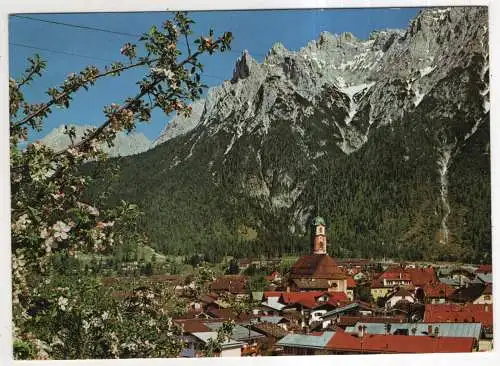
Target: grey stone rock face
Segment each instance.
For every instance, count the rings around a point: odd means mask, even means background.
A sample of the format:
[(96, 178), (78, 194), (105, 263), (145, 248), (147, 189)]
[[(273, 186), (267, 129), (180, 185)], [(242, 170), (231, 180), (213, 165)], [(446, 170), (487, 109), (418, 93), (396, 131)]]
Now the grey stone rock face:
[[(450, 148), (452, 139), (465, 140), (474, 134), (489, 111), (488, 45), (487, 12), (484, 8), (425, 9), (414, 19), (406, 30), (380, 30), (372, 32), (367, 40), (360, 40), (350, 33), (332, 34), (325, 32), (297, 52), (289, 51), (280, 43), (274, 44), (262, 63), (257, 63), (246, 50), (237, 61), (232, 80), (210, 89), (205, 100), (195, 103), (191, 118), (175, 118), (156, 142), (161, 143), (181, 134), (189, 134), (187, 155), (174, 157), (171, 168), (196, 156), (196, 151), (211, 143), (221, 147), (213, 157), (208, 167), (216, 178), (232, 159), (246, 165), (250, 157), (241, 158), (242, 150), (255, 157), (255, 164), (261, 167), (259, 174), (243, 173), (240, 179), (240, 191), (266, 199), (273, 208), (293, 207), (306, 184), (301, 172), (292, 172), (271, 166), (264, 168), (264, 159), (269, 142), (284, 137), (275, 135), (277, 127), (284, 120), (289, 127), (301, 160), (315, 172), (316, 160), (328, 158), (333, 148), (344, 154), (352, 154), (365, 145), (374, 129), (384, 126), (395, 126), (423, 116), (430, 121), (453, 121), (459, 117), (462, 125), (457, 136), (456, 130), (436, 147), (437, 151)], [(431, 129), (442, 129), (441, 135), (450, 135), (450, 125), (456, 122), (443, 122), (443, 126), (434, 124)], [(319, 137), (310, 135), (313, 130), (321, 130)], [(296, 217), (307, 208), (296, 208)], [(287, 183), (272, 187), (276, 180)], [(453, 149), (460, 149), (459, 144), (454, 144)], [(250, 137), (254, 145), (247, 145)]]
[[(256, 229), (259, 238), (248, 247), (273, 251), (277, 242), (287, 254), (307, 242), (308, 221), (318, 208), (331, 220), (329, 241), (334, 254), (349, 257), (382, 255), (445, 260), (464, 258), (486, 261), (491, 250), (490, 189), (488, 10), (483, 7), (425, 9), (403, 30), (376, 30), (364, 41), (348, 33), (337, 35), (324, 32), (295, 53), (276, 42), (260, 63), (245, 51), (236, 63), (232, 79), (209, 90), (204, 100), (196, 103), (190, 118), (176, 118), (168, 125), (152, 150), (131, 159), (126, 187), (140, 187), (145, 180), (134, 171), (140, 166), (151, 185), (143, 204), (154, 209), (148, 219), (154, 232), (161, 232), (159, 242), (169, 242), (171, 233), (178, 231), (175, 222), (187, 222), (186, 227), (198, 228), (199, 222), (206, 222), (206, 232), (213, 230), (214, 242), (220, 242), (220, 232), (233, 232), (239, 224)], [(193, 241), (190, 233), (179, 233), (180, 243)], [(144, 197), (139, 188), (133, 197)], [(178, 202), (187, 202), (189, 211)], [(236, 233), (234, 243), (241, 243)]]
[[(481, 81), (484, 85), (484, 111), (489, 110), (488, 49), (487, 11), (483, 8), (441, 8), (424, 10), (412, 21), (407, 30), (382, 30), (372, 32), (368, 40), (360, 40), (350, 33), (337, 35), (326, 32), (297, 52), (288, 51), (281, 43), (276, 43), (268, 53), (263, 63), (259, 64), (245, 51), (236, 63), (232, 80), (210, 90), (206, 99), (195, 103), (191, 118), (174, 118), (154, 144), (161, 143), (180, 134), (186, 133), (199, 125), (212, 137), (220, 131), (233, 130), (234, 137), (228, 149), (244, 134), (256, 129), (263, 134), (267, 133), (273, 120), (282, 119), (298, 121), (322, 103), (322, 95), (327, 88), (334, 87), (339, 94), (336, 103), (341, 117), (330, 120), (341, 138), (335, 143), (346, 155), (357, 150), (367, 141), (370, 129), (382, 125), (389, 125), (405, 118), (405, 113), (418, 110), (420, 104), (432, 91), (441, 80), (458, 68), (466, 68), (475, 54), (482, 64)], [(277, 104), (278, 99), (289, 106), (285, 110)], [(294, 103), (298, 97), (303, 103)]]
[(153, 143), (153, 146), (156, 146), (177, 136), (182, 135), (188, 132), (197, 126), (199, 122), (204, 109), (205, 100), (201, 99), (192, 103), (191, 106), (192, 110), (190, 116), (186, 117), (182, 116), (178, 116), (165, 126), (160, 135)]
[[(122, 132), (118, 133), (114, 142), (114, 146), (110, 148), (103, 145), (103, 150), (113, 157), (122, 156), (126, 156), (138, 154), (148, 150), (151, 146), (151, 142), (141, 133), (133, 132), (129, 134)], [(68, 135), (64, 134), (65, 126), (61, 125), (53, 130), (39, 141), (57, 151), (70, 146), (71, 142)], [(76, 130), (76, 137), (74, 141), (76, 143), (81, 140), (87, 130), (94, 128), (96, 126), (86, 125), (68, 125), (68, 127), (73, 126)]]

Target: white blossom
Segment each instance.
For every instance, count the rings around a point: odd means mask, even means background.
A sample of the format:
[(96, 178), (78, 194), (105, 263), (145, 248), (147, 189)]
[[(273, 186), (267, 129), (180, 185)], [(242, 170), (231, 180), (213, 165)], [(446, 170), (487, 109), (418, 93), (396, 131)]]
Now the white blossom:
[(77, 207), (83, 210), (84, 210), (91, 215), (96, 216), (100, 215), (99, 214), (99, 210), (96, 208), (92, 206), (81, 202), (77, 202)]
[(28, 215), (26, 214), (24, 214), (20, 216), (12, 226), (13, 230), (18, 231), (22, 231), (26, 230), (27, 226), (31, 223), (31, 220), (28, 219)]
[(58, 305), (61, 310), (64, 311), (66, 310), (66, 306), (68, 305), (69, 301), (68, 299), (62, 296), (61, 295), (58, 299)]
[(154, 319), (150, 319), (148, 322), (148, 326), (152, 327), (156, 325), (156, 320)]
[(51, 252), (53, 247), (54, 247), (55, 242), (53, 237), (48, 237), (44, 242), (43, 246), (45, 249), (45, 251), (47, 254)]
[(51, 195), (53, 198), (57, 200), (58, 199), (64, 198), (65, 194), (60, 192), (56, 192), (58, 193), (53, 194), (55, 193), (51, 194)]
[(64, 343), (57, 335), (52, 338), (51, 346), (64, 345)]
[(71, 230), (71, 226), (67, 224), (62, 221), (57, 221), (52, 227), (54, 231), (54, 237), (57, 241), (61, 241), (66, 239), (69, 237), (67, 233)]
[(75, 157), (81, 157), (83, 156), (83, 152), (82, 152), (76, 148), (70, 148), (66, 151), (70, 154)]
[(48, 238), (50, 234), (49, 230), (45, 227), (41, 230), (40, 234), (40, 238), (44, 239)]
[(82, 326), (85, 331), (87, 331), (90, 327), (90, 323), (84, 319), (83, 321), (82, 319)]

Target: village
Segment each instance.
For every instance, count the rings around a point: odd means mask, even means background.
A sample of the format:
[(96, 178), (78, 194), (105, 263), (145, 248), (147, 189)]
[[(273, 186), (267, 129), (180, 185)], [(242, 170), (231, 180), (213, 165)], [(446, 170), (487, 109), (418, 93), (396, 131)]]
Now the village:
[[(261, 260), (242, 259), (238, 261), (236, 272), (207, 279), (202, 285), (202, 291), (193, 291), (196, 285), (180, 275), (151, 275), (146, 280), (150, 282), (165, 282), (171, 284), (177, 296), (186, 300), (186, 309), (173, 321), (181, 327), (185, 348), (178, 357), (205, 357), (206, 345), (217, 337), (217, 331), (229, 321), (233, 325), (230, 336), (225, 339), (217, 355), (222, 357), (297, 355), (431, 353), (481, 352), (493, 350), (492, 264), (475, 265), (404, 263), (379, 262), (365, 259), (348, 259), (336, 260), (328, 255), (325, 220), (318, 216), (311, 223), (311, 253), (300, 257), (291, 267), (288, 273), (271, 272), (266, 275), (264, 291), (252, 291), (247, 270), (261, 266), (271, 269), (276, 260)], [(111, 277), (102, 281), (109, 286), (127, 278)]]

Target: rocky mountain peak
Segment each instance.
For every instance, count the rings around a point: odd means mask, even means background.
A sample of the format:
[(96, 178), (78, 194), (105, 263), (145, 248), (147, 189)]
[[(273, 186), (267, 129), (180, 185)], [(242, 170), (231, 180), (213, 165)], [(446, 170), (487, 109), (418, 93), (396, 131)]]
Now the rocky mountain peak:
[[(351, 33), (345, 32), (339, 35), (324, 32), (297, 52), (287, 50), (282, 43), (275, 43), (261, 65), (246, 51), (236, 60), (232, 81), (210, 90), (202, 108), (186, 120), (175, 119), (170, 130), (182, 125), (178, 130), (185, 133), (191, 128), (200, 124), (206, 125), (211, 136), (221, 131), (237, 131), (233, 143), (237, 141), (241, 135), (256, 130), (266, 133), (275, 118), (296, 121), (308, 115), (317, 103), (325, 98), (325, 90), (334, 85), (339, 101), (327, 102), (340, 108), (338, 112), (346, 117), (331, 122), (338, 131), (337, 146), (346, 153), (356, 152), (367, 140), (371, 127), (390, 124), (403, 118), (405, 111), (414, 111), (430, 91), (455, 67), (463, 67), (470, 62), (473, 52), (483, 54), (483, 62), (487, 65), (484, 45), (487, 41), (487, 17), (480, 8), (425, 9), (411, 22), (407, 30), (389, 29), (373, 31), (367, 40), (360, 40)], [(159, 137), (158, 141), (165, 141), (179, 133)], [(234, 116), (226, 127), (223, 122), (230, 116)], [(481, 80), (485, 79), (483, 70)]]
[[(487, 251), (491, 243), (489, 215), (489, 101), (488, 14), (485, 6), (423, 10), (406, 30), (378, 30), (364, 41), (348, 34), (335, 35), (325, 32), (298, 51), (287, 50), (282, 44), (275, 44), (262, 63), (258, 63), (245, 51), (235, 64), (235, 79), (210, 90), (188, 119), (175, 118), (164, 131), (161, 145), (137, 158), (137, 164), (153, 182), (146, 207), (157, 207), (147, 220), (160, 243), (170, 243), (173, 232), (182, 246), (193, 242), (191, 234), (176, 230), (175, 218), (180, 217), (193, 228), (205, 222), (201, 242), (206, 242), (206, 233), (213, 232), (213, 243), (222, 243), (220, 232), (235, 233), (234, 227), (244, 225), (258, 232), (258, 241), (249, 243), (247, 248), (261, 249), (267, 245), (274, 251), (279, 244), (284, 251), (299, 248), (293, 242), (305, 229), (318, 198), (332, 223), (336, 253), (348, 256), (393, 255), (397, 252), (417, 257), (423, 254), (438, 258), (471, 258)], [(142, 185), (126, 182), (126, 187), (137, 187), (139, 197), (143, 194)], [(181, 198), (192, 204), (188, 211), (179, 204)], [(131, 163), (129, 175), (134, 180), (139, 179)], [(235, 238), (233, 247), (240, 251), (241, 239)]]
[(289, 50), (280, 42), (275, 42), (268, 53), (268, 56), (283, 56), (284, 54), (289, 52)]
[[(119, 132), (114, 141), (114, 146), (110, 147), (103, 143), (103, 150), (113, 157), (135, 155), (146, 151), (151, 148), (151, 143), (144, 134), (136, 132), (127, 133), (125, 132)], [(57, 151), (68, 147), (71, 143), (69, 136), (65, 134), (65, 125), (61, 125), (55, 128), (39, 141)], [(81, 140), (87, 130), (95, 128), (97, 126), (87, 125), (82, 125), (68, 124), (67, 127), (74, 127), (75, 129), (76, 136), (74, 141), (75, 143)]]
[(235, 83), (242, 79), (246, 79), (250, 74), (251, 68), (257, 66), (257, 62), (250, 56), (248, 50), (244, 50), (241, 56), (237, 59), (233, 73), (233, 76), (231, 80), (232, 83)]

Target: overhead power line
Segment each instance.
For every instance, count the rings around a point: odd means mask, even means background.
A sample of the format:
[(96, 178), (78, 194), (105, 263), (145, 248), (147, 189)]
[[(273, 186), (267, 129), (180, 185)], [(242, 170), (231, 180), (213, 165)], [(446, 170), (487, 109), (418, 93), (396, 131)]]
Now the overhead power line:
[[(56, 50), (52, 49), (43, 48), (35, 46), (18, 43), (13, 42), (9, 42), (9, 44), (14, 46), (37, 50), (48, 52), (50, 53), (61, 54), (69, 56), (78, 57), (97, 60), (108, 62), (114, 62), (117, 60), (113, 60), (102, 58), (92, 56), (69, 52)], [(200, 77), (205, 77), (217, 79), (223, 82), (229, 80), (219, 76), (202, 73)], [(295, 91), (305, 91), (307, 92), (311, 90), (303, 89), (295, 89)]]
[(23, 15), (13, 15), (14, 17), (36, 21), (64, 26), (69, 27), (82, 29), (107, 33), (125, 36), (130, 37), (141, 37), (141, 35), (137, 34), (122, 32), (105, 29), (81, 25), (62, 22), (37, 18), (32, 17)]
[[(19, 43), (9, 42), (9, 44), (17, 47), (21, 47), (31, 49), (48, 52), (50, 53), (61, 54), (69, 56), (78, 57), (103, 61), (110, 62), (114, 62), (117, 60), (113, 60), (102, 58), (92, 56), (69, 52), (56, 50), (52, 49), (43, 48), (35, 46), (23, 44)], [(219, 76), (212, 75), (206, 74), (202, 74), (202, 77), (208, 77), (217, 79), (223, 81), (225, 81), (225, 79)]]
[(61, 54), (71, 56), (84, 58), (98, 60), (108, 62), (115, 62), (115, 60), (106, 59), (93, 56), (84, 55), (76, 53), (55, 50), (51, 49), (43, 48), (35, 46), (18, 43), (13, 42), (9, 42), (10, 45), (31, 49), (43, 51), (57, 54)]
[[(107, 29), (88, 26), (57, 21), (42, 19), (29, 16), (21, 15), (13, 15), (13, 17), (46, 23), (86, 30), (95, 31), (112, 34), (124, 36), (138, 38), (142, 36), (139, 34), (130, 33), (111, 30)], [(240, 55), (243, 53), (243, 50), (235, 49), (227, 50), (232, 53)], [(265, 57), (265, 54), (255, 53), (251, 53), (251, 55)]]

